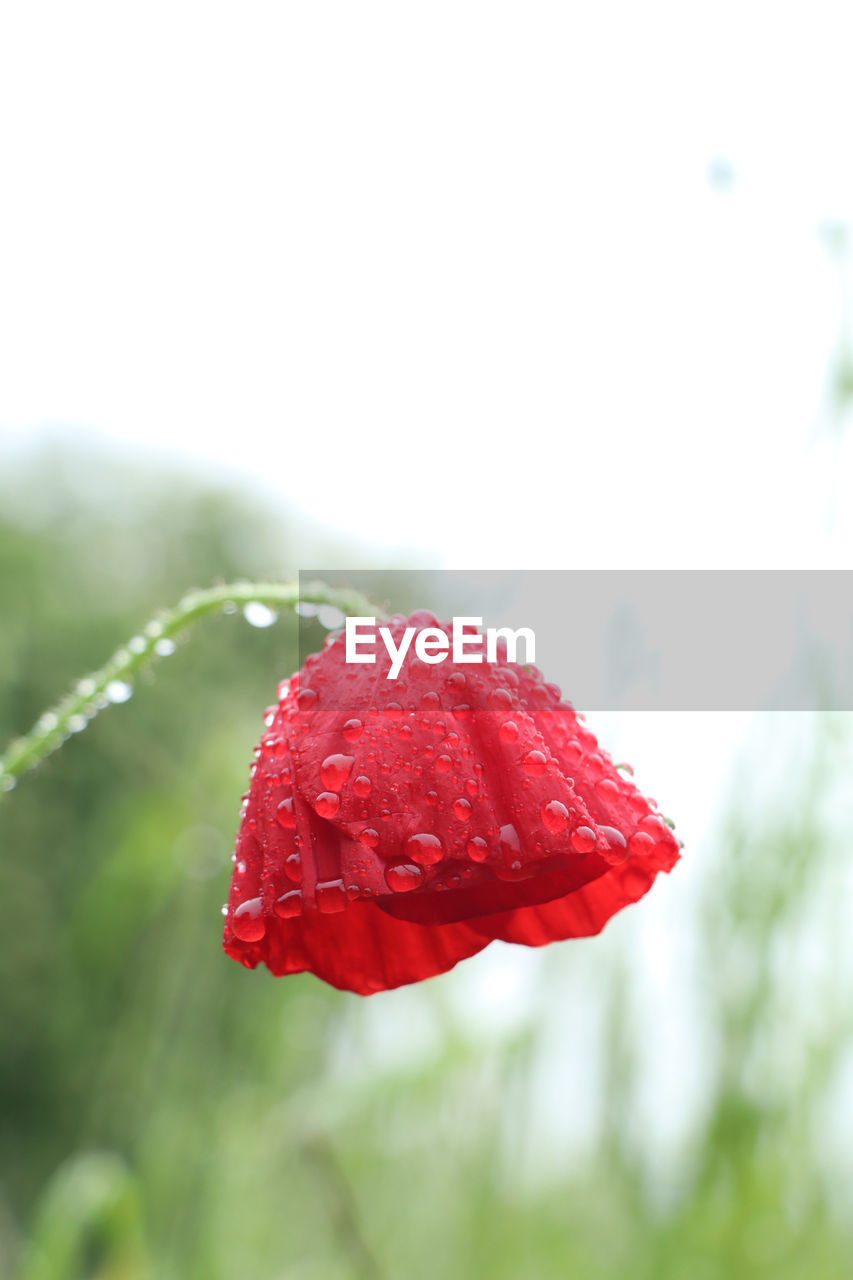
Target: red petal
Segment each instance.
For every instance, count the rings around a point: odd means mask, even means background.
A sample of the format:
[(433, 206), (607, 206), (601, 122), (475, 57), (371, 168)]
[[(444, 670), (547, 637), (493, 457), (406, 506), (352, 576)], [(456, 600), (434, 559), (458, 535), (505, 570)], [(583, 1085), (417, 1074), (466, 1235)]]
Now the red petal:
[[(611, 915), (646, 892), (658, 870), (669, 870), (679, 855), (672, 835), (631, 781), (621, 775), (553, 685), (545, 685), (536, 669), (520, 669), (505, 663), (433, 666), (408, 658), (397, 680), (387, 680), (388, 657), (378, 645), (376, 665), (346, 665), (343, 638), (329, 641), (281, 691), (281, 702), (261, 743), (239, 837), (225, 937), (227, 952), (252, 967), (263, 960), (276, 975), (308, 969), (334, 985), (366, 993), (441, 973), (497, 937), (533, 944), (600, 930)], [(389, 623), (398, 640), (407, 621), (398, 617)], [(412, 625), (432, 625), (429, 615), (413, 615)]]

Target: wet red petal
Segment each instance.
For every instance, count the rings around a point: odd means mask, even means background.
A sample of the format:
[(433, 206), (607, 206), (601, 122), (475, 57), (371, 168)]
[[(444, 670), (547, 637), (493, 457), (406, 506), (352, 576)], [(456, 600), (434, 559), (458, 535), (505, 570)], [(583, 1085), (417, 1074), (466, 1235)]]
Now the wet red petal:
[[(366, 994), (441, 973), (496, 938), (533, 945), (599, 931), (613, 914), (646, 893), (658, 871), (671, 869), (678, 857), (677, 841), (631, 780), (621, 774), (554, 685), (545, 684), (537, 670), (506, 664), (428, 664), (408, 658), (396, 680), (385, 680), (389, 659), (377, 645), (377, 665), (347, 666), (342, 636), (308, 659), (301, 673), (280, 687), (281, 700), (261, 743), (238, 838), (225, 933), (226, 951), (252, 968), (263, 961), (275, 975), (308, 970), (336, 986)], [(436, 625), (423, 613), (389, 623), (398, 639), (405, 625)]]

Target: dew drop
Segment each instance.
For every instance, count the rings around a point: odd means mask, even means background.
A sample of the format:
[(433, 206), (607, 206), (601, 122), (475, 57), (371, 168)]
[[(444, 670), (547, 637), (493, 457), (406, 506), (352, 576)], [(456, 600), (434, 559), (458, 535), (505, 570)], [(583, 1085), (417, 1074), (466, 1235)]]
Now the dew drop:
[(334, 754), (325, 758), (321, 766), (320, 774), (323, 785), (333, 791), (338, 791), (345, 783), (352, 769), (354, 762), (354, 757), (341, 754)]
[(651, 852), (655, 844), (655, 840), (648, 832), (640, 831), (636, 831), (630, 838), (628, 842), (628, 848), (632, 854), (642, 854)]
[(258, 601), (250, 601), (243, 607), (243, 616), (250, 625), (257, 628), (265, 628), (274, 624), (277, 620), (278, 614), (266, 605)]
[(576, 851), (583, 854), (590, 853), (595, 848), (596, 840), (595, 834), (592, 829), (586, 826), (580, 826), (573, 831), (570, 838), (572, 845)]
[(435, 763), (435, 771), (441, 773), (448, 772), (452, 767), (453, 762), (451, 756), (444, 754), (437, 756)]
[(476, 779), (470, 778), (465, 781), (464, 787), (468, 795), (474, 797), (478, 795), (479, 791), (479, 785)]
[(393, 720), (401, 718), (403, 714), (403, 709), (400, 703), (392, 701), (385, 706), (383, 714), (384, 714), (385, 718)]
[(440, 699), (438, 693), (431, 689), (423, 694), (420, 701), (420, 708), (425, 711), (437, 710), (440, 706)]
[(332, 631), (344, 625), (345, 621), (345, 616), (338, 607), (330, 604), (323, 604), (317, 611), (317, 618), (321, 625), (328, 631)]
[(452, 808), (455, 817), (460, 821), (468, 821), (471, 815), (472, 807), (469, 801), (463, 798), (458, 798), (453, 801)]
[(176, 650), (176, 642), (168, 637), (164, 637), (156, 641), (154, 648), (155, 653), (161, 657), (172, 656)]
[(486, 841), (480, 837), (474, 837), (467, 842), (466, 849), (468, 855), (474, 862), (483, 862), (486, 858), (488, 854), (488, 846)]
[(236, 937), (245, 942), (258, 942), (265, 934), (265, 924), (262, 913), (262, 900), (259, 896), (243, 902), (234, 913), (232, 921), (232, 929)]
[(119, 680), (113, 680), (108, 683), (105, 689), (105, 693), (109, 701), (114, 704), (123, 703), (129, 700), (133, 692), (132, 687), (129, 683)]
[(611, 778), (603, 778), (595, 784), (596, 790), (601, 794), (611, 798), (617, 796), (619, 792), (618, 784)]
[(395, 863), (387, 866), (384, 873), (385, 880), (389, 888), (396, 893), (403, 893), (417, 889), (423, 881), (424, 875), (422, 868), (412, 863)]
[(437, 791), (431, 790), (426, 792), (424, 797), (425, 803), (431, 807), (436, 807), (439, 799)]
[(489, 698), (489, 702), (492, 709), (499, 713), (503, 713), (508, 712), (512, 705), (512, 696), (508, 690), (504, 688), (498, 688), (491, 691)]
[(289, 879), (298, 884), (301, 879), (301, 855), (297, 852), (293, 852), (285, 859), (284, 870)]
[(296, 820), (293, 810), (293, 801), (292, 797), (286, 797), (277, 807), (276, 814), (276, 818), (279, 824), (285, 828), (294, 828), (296, 824)]
[(318, 695), (316, 691), (310, 688), (306, 688), (299, 691), (297, 698), (299, 709), (304, 712), (312, 710), (318, 702)]
[(547, 830), (553, 834), (560, 834), (567, 825), (569, 816), (567, 807), (556, 799), (541, 804), (540, 812), (543, 823)]
[(360, 737), (363, 731), (363, 722), (357, 718), (353, 718), (346, 721), (342, 729), (342, 735), (347, 742), (356, 742)]
[(604, 825), (600, 825), (599, 830), (610, 850), (614, 852), (627, 852), (627, 842), (622, 832), (612, 826)]
[(302, 894), (300, 889), (294, 889), (280, 896), (274, 903), (274, 912), (280, 917), (285, 919), (293, 917), (301, 913), (302, 907)]
[(515, 742), (518, 739), (519, 731), (517, 724), (510, 720), (503, 723), (499, 729), (499, 738), (503, 743), (508, 744)]
[(379, 843), (379, 834), (374, 828), (365, 828), (358, 836), (360, 843), (366, 847), (372, 849), (376, 848)]
[(323, 882), (318, 882), (315, 887), (315, 899), (318, 910), (323, 913), (328, 914), (339, 912), (346, 907), (346, 895), (342, 878)]
[(522, 760), (522, 767), (527, 774), (534, 777), (541, 776), (545, 771), (547, 764), (547, 758), (541, 751), (533, 750), (526, 753)]
[(446, 683), (447, 687), (457, 693), (466, 686), (466, 678), (463, 672), (455, 672), (448, 677)]
[(469, 704), (458, 704), (452, 708), (452, 714), (456, 720), (461, 721), (469, 719), (471, 714), (471, 708)]
[(315, 802), (314, 807), (317, 814), (322, 818), (330, 819), (334, 817), (338, 812), (340, 808), (340, 796), (334, 792), (324, 792), (319, 794)]
[(365, 775), (359, 775), (353, 780), (352, 789), (355, 795), (360, 798), (364, 798), (370, 793), (372, 786), (371, 779)]
[(432, 833), (416, 833), (407, 840), (405, 847), (405, 851), (409, 858), (423, 866), (430, 866), (440, 861), (443, 855), (443, 847), (439, 838)]

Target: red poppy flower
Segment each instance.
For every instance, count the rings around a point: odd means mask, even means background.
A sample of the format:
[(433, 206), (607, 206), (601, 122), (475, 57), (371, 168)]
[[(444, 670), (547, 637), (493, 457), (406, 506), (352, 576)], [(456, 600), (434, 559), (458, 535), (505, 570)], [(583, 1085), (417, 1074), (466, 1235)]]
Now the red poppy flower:
[[(308, 970), (337, 987), (366, 995), (440, 974), (497, 939), (535, 946), (599, 932), (614, 913), (646, 894), (658, 872), (670, 870), (680, 854), (671, 830), (630, 780), (620, 773), (555, 685), (546, 683), (536, 668), (511, 665), (501, 651), (493, 663), (428, 665), (410, 652), (396, 680), (386, 678), (391, 661), (377, 642), (375, 665), (346, 664), (344, 636), (338, 635), (279, 688), (280, 701), (268, 714), (242, 813), (225, 928), (224, 950), (250, 968), (263, 961), (276, 976)], [(433, 615), (421, 612), (387, 623), (398, 645), (404, 627), (436, 626)]]

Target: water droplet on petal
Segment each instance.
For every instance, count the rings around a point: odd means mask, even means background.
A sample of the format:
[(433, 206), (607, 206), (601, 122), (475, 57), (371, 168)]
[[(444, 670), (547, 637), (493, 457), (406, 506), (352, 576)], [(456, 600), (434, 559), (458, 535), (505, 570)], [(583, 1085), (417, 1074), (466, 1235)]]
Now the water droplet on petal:
[(356, 742), (360, 737), (363, 731), (363, 722), (357, 718), (353, 718), (346, 721), (342, 729), (342, 735), (347, 742)]
[(352, 789), (355, 795), (360, 798), (364, 798), (370, 793), (372, 786), (371, 779), (365, 775), (359, 775), (353, 780)]
[(384, 874), (385, 880), (388, 886), (392, 891), (397, 893), (408, 892), (418, 888), (424, 879), (424, 873), (421, 867), (411, 863), (396, 863), (386, 866)]
[(510, 720), (503, 723), (499, 729), (499, 737), (502, 742), (508, 744), (515, 742), (518, 739), (519, 731), (517, 724)]
[(314, 807), (317, 814), (323, 818), (329, 819), (335, 816), (338, 812), (340, 808), (340, 796), (333, 792), (323, 792), (318, 795)]
[(580, 826), (573, 831), (570, 838), (572, 845), (577, 852), (584, 854), (592, 852), (596, 844), (596, 837), (592, 829), (586, 826)]
[(301, 913), (302, 907), (302, 894), (300, 889), (294, 889), (280, 896), (274, 903), (274, 910), (277, 915), (282, 918), (291, 918)]
[(611, 852), (618, 853), (627, 853), (627, 843), (623, 834), (617, 829), (611, 826), (605, 825), (600, 825), (599, 830)]
[(628, 848), (632, 854), (642, 854), (651, 852), (655, 844), (654, 837), (647, 832), (642, 831), (638, 831), (631, 836), (628, 842)]
[(543, 752), (536, 750), (531, 750), (522, 758), (522, 767), (527, 774), (534, 777), (541, 776), (545, 771), (547, 763), (547, 758)]
[(376, 848), (379, 842), (379, 834), (374, 828), (365, 828), (358, 836), (359, 841), (366, 847), (371, 849)]
[(347, 900), (342, 878), (329, 881), (318, 882), (315, 887), (315, 900), (319, 911), (328, 914), (338, 912), (345, 909)]
[(463, 798), (457, 798), (453, 803), (452, 807), (454, 815), (459, 821), (465, 821), (469, 820), (472, 811), (472, 807), (469, 801)]
[(338, 791), (345, 783), (352, 769), (354, 762), (354, 757), (341, 754), (334, 754), (326, 757), (321, 766), (320, 774), (323, 785), (333, 791)]
[(161, 657), (171, 656), (176, 652), (176, 642), (168, 637), (164, 637), (156, 641), (154, 648), (155, 653)]
[(467, 842), (466, 849), (468, 855), (474, 862), (483, 862), (486, 858), (488, 854), (488, 846), (486, 841), (480, 837), (474, 837)]
[(595, 784), (596, 789), (599, 793), (611, 798), (616, 797), (619, 793), (619, 788), (617, 782), (611, 778), (603, 778)]
[(245, 942), (258, 942), (265, 934), (265, 924), (262, 912), (262, 900), (259, 896), (244, 902), (235, 910), (232, 921), (232, 929), (236, 937)]
[(297, 696), (297, 700), (300, 711), (305, 712), (312, 710), (318, 701), (318, 694), (314, 689), (307, 688), (300, 690)]
[(296, 824), (295, 815), (293, 809), (293, 801), (292, 797), (286, 797), (278, 806), (276, 812), (276, 819), (281, 826), (287, 828), (294, 828)]
[(297, 852), (293, 852), (286, 858), (284, 867), (286, 875), (295, 883), (299, 883), (301, 879), (301, 855)]
[(554, 834), (558, 834), (564, 830), (567, 825), (569, 816), (567, 807), (559, 801), (551, 800), (542, 804), (540, 811), (543, 823), (547, 830)]
[(383, 714), (388, 719), (398, 719), (402, 717), (403, 713), (403, 709), (400, 703), (392, 701), (385, 706)]
[(451, 756), (444, 754), (437, 756), (435, 763), (435, 771), (441, 773), (448, 772), (452, 767), (453, 762)]
[(416, 833), (407, 840), (405, 850), (409, 858), (423, 866), (430, 866), (440, 861), (443, 855), (443, 847), (440, 839), (432, 833)]

